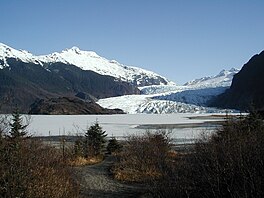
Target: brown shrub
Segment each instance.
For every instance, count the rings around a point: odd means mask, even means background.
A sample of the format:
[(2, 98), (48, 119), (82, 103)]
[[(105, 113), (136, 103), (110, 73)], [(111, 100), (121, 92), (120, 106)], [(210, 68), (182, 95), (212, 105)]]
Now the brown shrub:
[(210, 137), (204, 137), (196, 143), (193, 151), (176, 162), (174, 167), (173, 174), (170, 175), (161, 182), (157, 182), (155, 186), (155, 197), (162, 197), (172, 196), (179, 197), (264, 197), (264, 166), (263, 162), (264, 158), (264, 123), (257, 115), (249, 115), (246, 119), (228, 120), (223, 127), (218, 130)]
[(166, 170), (168, 165), (169, 157), (168, 152), (170, 149), (169, 140), (164, 132), (157, 132), (153, 134), (148, 132), (141, 136), (137, 136), (133, 135), (128, 138), (124, 146), (123, 150), (118, 155), (118, 161), (115, 165), (113, 169), (113, 173), (115, 178), (119, 180), (135, 182), (145, 182), (154, 179), (158, 179), (162, 177), (167, 172), (163, 171)]
[(72, 178), (71, 172), (65, 165), (62, 155), (57, 149), (50, 147), (30, 138), (20, 139), (15, 141), (10, 139), (3, 138), (0, 148), (0, 187), (0, 197), (26, 197), (30, 198), (37, 197), (52, 197), (56, 198), (63, 197), (78, 197), (78, 186)]

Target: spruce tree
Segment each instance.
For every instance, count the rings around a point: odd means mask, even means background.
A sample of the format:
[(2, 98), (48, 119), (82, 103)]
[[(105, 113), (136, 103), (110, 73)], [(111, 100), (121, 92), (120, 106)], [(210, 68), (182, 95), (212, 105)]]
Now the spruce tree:
[(107, 136), (106, 132), (102, 130), (102, 128), (97, 121), (96, 122), (94, 125), (90, 126), (85, 135), (86, 141), (86, 156), (89, 157), (93, 157), (98, 155), (101, 154), (103, 148), (106, 141), (106, 136)]
[(11, 129), (10, 132), (10, 137), (13, 139), (25, 137), (27, 134), (26, 129), (28, 125), (23, 125), (23, 121), (18, 109), (16, 108), (13, 113), (12, 116), (12, 122), (10, 124)]
[(112, 153), (120, 151), (122, 149), (122, 145), (119, 143), (118, 142), (116, 139), (117, 138), (112, 137), (112, 139), (110, 139), (107, 146), (107, 150), (109, 154), (113, 154)]

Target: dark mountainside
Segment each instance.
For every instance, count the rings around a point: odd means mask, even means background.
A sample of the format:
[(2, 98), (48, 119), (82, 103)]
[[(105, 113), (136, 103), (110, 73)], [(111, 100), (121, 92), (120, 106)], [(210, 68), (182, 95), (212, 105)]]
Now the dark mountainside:
[(79, 94), (86, 95), (90, 98), (101, 98), (117, 96), (128, 94), (138, 94), (139, 90), (131, 84), (117, 80), (110, 76), (101, 75), (91, 71), (85, 71), (73, 65), (69, 65), (61, 63), (47, 64), (43, 66), (32, 63), (25, 63), (16, 59), (12, 58), (7, 60), (7, 61), (10, 66), (0, 70), (0, 97), (2, 100), (1, 109), (0, 107), (1, 113), (10, 113), (16, 106), (24, 113), (28, 112), (31, 104), (33, 104), (36, 100), (63, 97), (74, 97)]
[(80, 99), (75, 98), (61, 97), (59, 98), (53, 98), (45, 100), (43, 99), (40, 100), (31, 105), (31, 110), (30, 108), (29, 114), (33, 114), (54, 115), (72, 115), (91, 114), (121, 114), (125, 113), (122, 110), (118, 109), (107, 109), (103, 108), (94, 102), (90, 101), (86, 102)]
[(254, 110), (263, 111), (264, 109), (264, 50), (261, 53), (254, 56), (242, 67), (241, 71), (234, 76), (231, 87), (224, 93), (218, 96), (209, 106), (214, 106), (224, 108), (232, 108), (242, 110), (250, 110), (253, 108)]

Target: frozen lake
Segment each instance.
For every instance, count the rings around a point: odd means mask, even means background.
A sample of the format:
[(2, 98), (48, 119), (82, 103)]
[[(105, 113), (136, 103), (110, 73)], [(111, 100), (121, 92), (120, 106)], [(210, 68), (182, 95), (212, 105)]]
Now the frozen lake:
[[(148, 129), (153, 130), (162, 129), (171, 131), (172, 138), (191, 140), (197, 138), (201, 132), (208, 132), (212, 131), (212, 125), (207, 123), (223, 120), (221, 117), (212, 117), (212, 114), (192, 114), (185, 113), (181, 114), (134, 114), (112, 115), (31, 115), (31, 123), (28, 129), (31, 135), (38, 136), (75, 135), (78, 133), (83, 133), (91, 125), (93, 125), (97, 120), (109, 137), (113, 136), (120, 138), (132, 134), (139, 134), (146, 131)], [(214, 124), (213, 128), (215, 128)]]

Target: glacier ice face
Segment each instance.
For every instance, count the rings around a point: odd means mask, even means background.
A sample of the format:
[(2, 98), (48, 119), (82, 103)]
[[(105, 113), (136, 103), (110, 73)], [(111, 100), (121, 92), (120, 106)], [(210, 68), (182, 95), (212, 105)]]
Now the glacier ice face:
[(207, 102), (216, 96), (224, 92), (231, 84), (233, 77), (239, 70), (233, 68), (230, 70), (223, 70), (217, 75), (210, 77), (206, 77), (194, 80), (187, 83), (183, 86), (169, 85), (156, 85), (141, 87), (140, 89), (142, 95), (138, 96), (123, 96), (114, 98), (110, 98), (99, 100), (98, 103), (102, 106), (106, 108), (119, 108), (130, 114), (141, 113), (155, 113), (159, 114), (170, 113), (213, 113), (226, 112), (226, 110), (218, 110), (220, 109), (206, 107)]
[[(149, 95), (128, 95), (126, 96), (122, 96), (109, 98), (101, 99), (97, 102), (100, 106), (107, 108), (118, 108), (129, 114), (147, 113), (148, 114), (161, 114), (182, 113), (224, 113), (227, 111), (214, 108), (207, 107), (191, 104), (180, 102), (169, 100), (162, 100), (154, 99)], [(233, 112), (233, 110), (229, 111)]]

